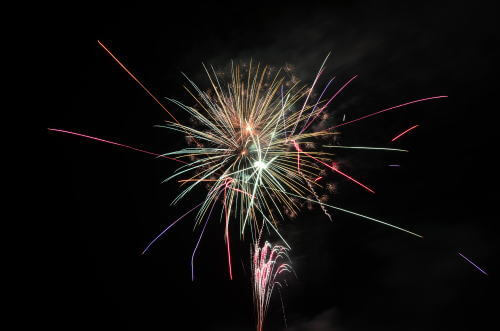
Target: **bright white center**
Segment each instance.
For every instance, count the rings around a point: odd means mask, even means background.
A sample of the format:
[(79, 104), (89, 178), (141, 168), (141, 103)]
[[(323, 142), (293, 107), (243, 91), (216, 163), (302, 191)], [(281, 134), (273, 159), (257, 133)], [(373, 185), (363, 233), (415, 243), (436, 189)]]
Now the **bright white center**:
[(267, 168), (267, 164), (262, 161), (259, 160), (255, 162), (254, 165), (256, 168), (263, 169)]

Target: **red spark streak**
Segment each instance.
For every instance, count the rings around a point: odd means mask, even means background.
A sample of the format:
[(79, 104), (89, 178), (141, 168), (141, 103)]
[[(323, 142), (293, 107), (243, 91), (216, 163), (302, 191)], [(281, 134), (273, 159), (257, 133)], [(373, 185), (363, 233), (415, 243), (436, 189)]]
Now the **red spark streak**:
[(226, 197), (227, 193), (227, 189), (230, 189), (247, 195), (253, 198), (254, 198), (254, 196), (244, 191), (230, 186), (234, 181), (234, 179), (230, 177), (228, 177), (225, 181), (225, 183), (220, 186), (219, 187), (219, 188), (223, 186), (224, 186), (224, 205), (223, 205), (225, 213), (226, 220), (225, 229), (225, 234), (227, 251), (228, 261), (228, 267), (230, 280), (234, 279), (233, 278), (232, 273), (232, 265), (230, 245), (230, 238), (228, 226), (229, 220), (229, 216), (227, 213)]
[(230, 188), (230, 184), (235, 180), (233, 178), (229, 177), (228, 177), (225, 184), (220, 185), (217, 189), (218, 189), (223, 186), (225, 186), (225, 190), (229, 188), (230, 189), (235, 191), (238, 192), (245, 194), (253, 198), (255, 198), (255, 196), (247, 192), (240, 189), (235, 188), (231, 187)]
[(228, 231), (229, 216), (227, 212), (226, 199), (226, 195), (227, 185), (224, 190), (224, 208), (226, 221), (225, 228), (225, 234), (227, 251), (228, 261), (229, 276), (231, 281), (233, 279), (232, 274), (232, 266), (231, 257), (230, 244), (229, 229)]
[(247, 195), (252, 198), (255, 198), (255, 196), (249, 193), (239, 189), (231, 187), (228, 187), (231, 189), (237, 192), (239, 192), (243, 194)]
[(323, 178), (324, 177), (321, 176), (317, 177), (314, 181), (316, 182)]
[(352, 177), (348, 175), (336, 168), (314, 157), (308, 153), (305, 152), (300, 149), (296, 143), (295, 147), (298, 151), (303, 153), (318, 162), (324, 165), (334, 171), (342, 175), (372, 193), (375, 193), (375, 191), (367, 186), (358, 181)]
[(371, 114), (366, 115), (356, 119), (334, 126), (331, 127), (326, 130), (328, 130), (340, 127), (348, 124), (353, 123), (372, 116), (388, 111), (394, 109), (406, 106), (411, 104), (420, 102), (435, 99), (446, 98), (449, 96), (437, 96), (433, 97), (430, 97), (416, 100), (395, 106), (381, 110)]
[(298, 153), (297, 154), (297, 168), (299, 173), (301, 173), (300, 168), (300, 154), (301, 150), (298, 145), (295, 141), (292, 141)]
[(392, 139), (391, 142), (393, 142), (398, 139), (405, 134), (418, 127), (420, 125), (415, 125), (413, 126), (399, 134)]
[(155, 102), (162, 107), (162, 109), (166, 111), (173, 120), (179, 124), (180, 124), (178, 120), (172, 115), (160, 101), (139, 81), (134, 74), (127, 69), (122, 63), (109, 49), (104, 46), (102, 42), (98, 40), (98, 44), (119, 64), (122, 69), (126, 71), (128, 75), (132, 78), (145, 90), (148, 95), (152, 97)]
[(58, 129), (47, 128), (50, 131), (65, 133), (82, 137), (106, 143), (122, 147), (148, 154), (172, 160), (178, 162), (182, 163), (187, 164), (187, 162), (180, 160), (168, 157), (161, 154), (159, 154), (143, 150), (126, 145), (106, 140), (86, 135), (74, 132)]
[[(370, 192), (375, 194), (375, 191), (367, 186), (358, 181), (352, 177), (344, 173), (338, 169), (332, 166), (329, 167), (329, 168), (337, 172), (347, 178), (364, 188)], [(329, 166), (327, 164), (322, 162), (325, 166)], [(320, 162), (322, 161), (317, 160)]]

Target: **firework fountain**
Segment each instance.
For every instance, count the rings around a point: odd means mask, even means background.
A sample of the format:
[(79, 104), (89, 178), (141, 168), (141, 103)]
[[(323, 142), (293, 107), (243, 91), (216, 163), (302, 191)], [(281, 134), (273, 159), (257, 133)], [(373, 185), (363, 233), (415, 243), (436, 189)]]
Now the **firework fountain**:
[(282, 283), (278, 278), (283, 273), (288, 273), (292, 271), (291, 266), (287, 261), (289, 260), (288, 249), (281, 245), (272, 245), (267, 241), (261, 247), (258, 240), (253, 246), (251, 253), (252, 264), (252, 274), (253, 292), (257, 323), (256, 331), (262, 331), (265, 317), (273, 291), (275, 286), (282, 287)]

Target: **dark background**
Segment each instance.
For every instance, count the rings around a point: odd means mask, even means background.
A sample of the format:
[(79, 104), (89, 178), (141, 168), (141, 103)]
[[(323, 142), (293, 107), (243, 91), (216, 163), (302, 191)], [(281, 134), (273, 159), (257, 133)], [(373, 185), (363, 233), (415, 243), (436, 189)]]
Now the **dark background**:
[[(327, 52), (332, 51), (324, 79), (336, 75), (335, 88), (354, 75), (360, 75), (328, 108), (333, 121), (352, 119), (384, 108), (420, 98), (445, 94), (450, 98), (416, 104), (342, 128), (342, 144), (408, 148), (411, 153), (359, 152), (339, 153), (338, 166), (376, 189), (375, 196), (333, 174), (327, 178), (338, 186), (330, 203), (399, 225), (426, 236), (423, 240), (368, 221), (333, 211), (333, 224), (319, 210), (307, 211), (283, 225), (282, 232), (292, 245), (291, 258), (298, 278), (289, 277), (283, 296), (289, 330), (477, 330), (494, 323), (497, 305), (492, 300), (497, 281), (496, 251), (497, 230), (496, 195), (498, 184), (495, 159), (497, 146), (493, 138), (496, 128), (498, 63), (496, 18), (492, 8), (456, 3), (411, 4), (343, 1), (328, 5), (272, 3), (188, 4), (93, 6), (83, 3), (66, 7), (48, 7), (42, 16), (39, 52), (44, 60), (44, 86), (50, 89), (42, 100), (44, 119), (38, 130), (44, 146), (42, 185), (37, 199), (44, 201), (44, 214), (35, 220), (43, 228), (42, 243), (32, 252), (38, 262), (31, 270), (37, 290), (31, 304), (52, 329), (215, 330), (253, 330), (254, 320), (248, 264), (248, 242), (238, 242), (233, 234), (234, 280), (228, 281), (222, 223), (209, 224), (196, 258), (196, 281), (190, 280), (190, 258), (198, 233), (189, 217), (177, 225), (143, 257), (139, 253), (158, 232), (204, 197), (201, 191), (174, 207), (169, 204), (179, 190), (174, 183), (160, 184), (175, 168), (171, 162), (106, 144), (46, 131), (48, 127), (75, 131), (157, 152), (169, 152), (185, 144), (182, 136), (154, 126), (168, 117), (95, 42), (101, 40), (159, 97), (172, 97), (188, 103), (181, 71), (203, 85), (202, 62), (222, 68), (231, 60), (253, 60), (276, 66), (294, 64), (297, 77), (310, 84)], [(275, 294), (266, 324), (266, 330), (284, 330), (280, 298)], [(392, 145), (388, 141), (398, 133), (416, 123), (421, 126)], [(459, 250), (489, 272), (486, 277), (457, 255)], [(170, 111), (181, 114), (179, 110), (165, 102)], [(399, 168), (386, 166), (397, 162)]]

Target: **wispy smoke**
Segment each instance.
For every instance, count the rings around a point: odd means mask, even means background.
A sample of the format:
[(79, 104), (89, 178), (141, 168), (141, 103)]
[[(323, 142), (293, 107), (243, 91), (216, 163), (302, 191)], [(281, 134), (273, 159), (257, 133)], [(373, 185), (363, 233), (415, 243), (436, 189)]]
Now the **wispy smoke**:
[(332, 307), (326, 310), (315, 316), (311, 319), (306, 321), (300, 322), (299, 324), (291, 326), (286, 330), (293, 331), (338, 331), (342, 330), (337, 322), (338, 318), (338, 314), (335, 308)]

